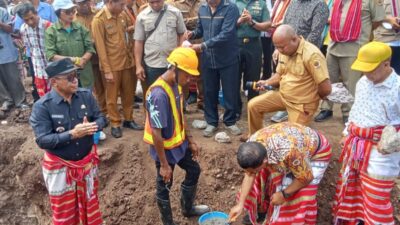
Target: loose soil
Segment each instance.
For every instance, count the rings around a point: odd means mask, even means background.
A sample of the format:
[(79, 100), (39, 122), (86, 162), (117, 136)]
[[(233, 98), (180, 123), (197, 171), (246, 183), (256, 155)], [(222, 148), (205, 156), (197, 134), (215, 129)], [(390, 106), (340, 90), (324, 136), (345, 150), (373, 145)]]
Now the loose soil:
[[(101, 208), (105, 224), (120, 225), (161, 225), (155, 199), (155, 179), (156, 173), (154, 163), (148, 153), (148, 146), (142, 141), (143, 133), (124, 129), (123, 137), (119, 139), (112, 138), (109, 129), (105, 129), (108, 139), (99, 145), (99, 154), (101, 159), (100, 170), (100, 194)], [(23, 111), (15, 110), (8, 114), (7, 125), (0, 125), (0, 225), (46, 225), (51, 224), (51, 213), (47, 193), (44, 184), (40, 166), (43, 151), (37, 147), (31, 128), (27, 122), (30, 111)], [(235, 196), (240, 186), (243, 175), (236, 162), (235, 154), (240, 143), (238, 137), (232, 137), (232, 144), (219, 144), (212, 139), (202, 137), (201, 130), (192, 130), (193, 135), (202, 148), (200, 165), (202, 169), (197, 198), (197, 202), (207, 204), (214, 210), (228, 212), (235, 203)], [(332, 145), (334, 154), (328, 169), (320, 185), (318, 195), (318, 224), (325, 225), (332, 224), (331, 209), (339, 167), (338, 159), (340, 134), (343, 128), (339, 110), (335, 107), (335, 117), (323, 123), (312, 123), (311, 127), (318, 129), (326, 135)], [(184, 172), (177, 167), (174, 174), (174, 184), (171, 190), (171, 198), (174, 218), (181, 225), (197, 225), (197, 218), (188, 219), (181, 216), (178, 197), (180, 183), (183, 179)], [(189, 106), (190, 113), (186, 115), (189, 126), (194, 119), (203, 119), (203, 111), (197, 111), (194, 106)], [(395, 188), (392, 199), (395, 207), (395, 215), (399, 215), (399, 190)], [(143, 123), (142, 109), (137, 109), (135, 113), (137, 122)], [(245, 113), (238, 125), (246, 132), (247, 125)], [(221, 124), (219, 131), (225, 130)], [(269, 119), (271, 113), (264, 118)]]

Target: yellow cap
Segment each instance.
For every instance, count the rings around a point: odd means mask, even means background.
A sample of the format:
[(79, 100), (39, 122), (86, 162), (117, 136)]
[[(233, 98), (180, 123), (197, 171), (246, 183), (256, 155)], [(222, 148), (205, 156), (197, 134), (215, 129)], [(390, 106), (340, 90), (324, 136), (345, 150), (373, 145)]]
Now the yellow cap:
[(352, 63), (351, 69), (363, 72), (370, 72), (377, 68), (380, 63), (386, 60), (392, 55), (392, 51), (391, 49), (387, 44), (380, 42), (373, 41), (361, 47), (358, 53), (358, 54), (357, 58), (353, 64)]
[(184, 47), (179, 47), (175, 49), (171, 52), (171, 53), (167, 59), (167, 61), (171, 64), (184, 71), (194, 76), (199, 76), (198, 65), (198, 59), (196, 53), (193, 49)]

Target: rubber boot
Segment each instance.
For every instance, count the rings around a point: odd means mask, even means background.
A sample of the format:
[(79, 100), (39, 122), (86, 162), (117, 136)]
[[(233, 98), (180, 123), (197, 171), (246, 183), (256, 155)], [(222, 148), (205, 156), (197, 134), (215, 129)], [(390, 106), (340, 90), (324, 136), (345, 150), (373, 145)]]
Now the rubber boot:
[(173, 220), (171, 207), (170, 202), (169, 200), (165, 200), (157, 199), (157, 204), (160, 211), (161, 217), (161, 218), (163, 225), (176, 225)]
[(182, 212), (183, 216), (188, 217), (196, 216), (200, 216), (210, 211), (210, 208), (206, 205), (198, 205), (194, 206), (193, 204), (195, 199), (197, 189), (197, 185), (191, 186), (189, 186), (181, 185), (181, 202)]

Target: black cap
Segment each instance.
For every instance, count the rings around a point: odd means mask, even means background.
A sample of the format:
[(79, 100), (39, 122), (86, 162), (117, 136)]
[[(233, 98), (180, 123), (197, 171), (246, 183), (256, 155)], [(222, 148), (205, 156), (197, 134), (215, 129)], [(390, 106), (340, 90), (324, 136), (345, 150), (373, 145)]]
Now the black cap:
[(66, 74), (78, 69), (78, 67), (74, 66), (70, 58), (65, 58), (63, 59), (49, 63), (45, 70), (48, 76), (48, 78), (51, 78), (55, 76), (60, 75)]

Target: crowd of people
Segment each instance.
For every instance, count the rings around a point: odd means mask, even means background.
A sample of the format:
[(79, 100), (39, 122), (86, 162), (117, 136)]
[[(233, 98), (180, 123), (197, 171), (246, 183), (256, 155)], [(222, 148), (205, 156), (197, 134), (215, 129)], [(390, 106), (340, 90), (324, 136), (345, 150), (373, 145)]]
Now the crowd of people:
[[(181, 185), (181, 206), (184, 217), (199, 216), (211, 210), (207, 205), (194, 205), (201, 170), (197, 160), (201, 149), (185, 123), (186, 105), (196, 103), (198, 108), (204, 111), (204, 137), (212, 137), (222, 128), (218, 123), (222, 119), (224, 129), (244, 142), (238, 147), (237, 162), (246, 172), (236, 204), (231, 210), (228, 221), (233, 222), (246, 210), (242, 223), (280, 225), (317, 223), (317, 189), (331, 158), (332, 152), (329, 142), (320, 131), (308, 127), (311, 121), (323, 122), (333, 116), (333, 103), (326, 98), (332, 93), (332, 83), (342, 82), (356, 101), (341, 104), (342, 117), (345, 128), (341, 133), (341, 166), (332, 213), (334, 218), (333, 224), (394, 225), (390, 193), (400, 172), (400, 147), (388, 152), (379, 145), (382, 132), (387, 125), (400, 130), (400, 4), (398, 0), (183, 0), (106, 0), (97, 3), (90, 0), (0, 1), (0, 113), (5, 115), (14, 107), (25, 109), (30, 108), (23, 83), (26, 72), (32, 77), (32, 95), (34, 102), (30, 120), (39, 148), (44, 149), (43, 174), (50, 198), (54, 224), (103, 224), (99, 205), (97, 167), (99, 160), (95, 136), (105, 139), (104, 129), (109, 125), (111, 137), (122, 138), (123, 128), (134, 130), (142, 135), (156, 166), (156, 200), (163, 225), (175, 225), (169, 195), (173, 179), (173, 170), (178, 164), (187, 174)], [(243, 100), (247, 101), (248, 132), (237, 126), (242, 114)], [(139, 102), (143, 102), (145, 124), (136, 123), (133, 108), (140, 107)], [(264, 113), (277, 112), (271, 119), (276, 124), (264, 127)], [(143, 97), (135, 96), (138, 85), (143, 88)], [(218, 105), (223, 105), (224, 113), (220, 118)]]

